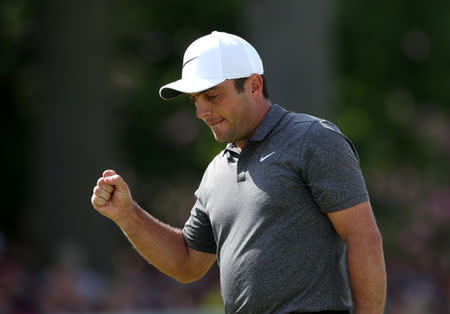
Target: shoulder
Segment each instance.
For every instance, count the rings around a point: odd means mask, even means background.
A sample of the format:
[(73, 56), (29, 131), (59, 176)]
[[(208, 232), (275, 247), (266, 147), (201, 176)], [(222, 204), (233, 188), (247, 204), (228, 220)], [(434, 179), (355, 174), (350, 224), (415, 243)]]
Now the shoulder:
[(309, 153), (319, 153), (323, 156), (340, 155), (349, 157), (359, 162), (359, 157), (356, 148), (350, 139), (333, 123), (324, 119), (316, 118), (310, 125), (304, 136), (302, 151), (302, 157)]
[(205, 170), (204, 174), (204, 178), (206, 176), (211, 172), (218, 167), (220, 167), (221, 161), (225, 158), (226, 154), (226, 149), (220, 151), (209, 163)]
[(212, 182), (216, 173), (225, 166), (227, 155), (227, 150), (223, 149), (212, 159), (206, 168), (203, 174), (199, 189), (203, 189), (205, 186), (209, 186)]
[(285, 127), (290, 128), (301, 129), (305, 129), (309, 133), (315, 133), (326, 132), (330, 131), (338, 133), (342, 133), (336, 125), (329, 121), (325, 119), (318, 117), (302, 113), (288, 112), (283, 122)]
[(304, 141), (312, 138), (331, 137), (331, 138), (336, 137), (340, 138), (345, 137), (338, 127), (336, 125), (325, 119), (302, 113), (288, 112), (284, 117), (279, 125), (279, 132), (288, 137), (298, 138), (299, 137)]
[(304, 157), (314, 152), (326, 155), (345, 152), (349, 152), (352, 158), (359, 160), (358, 154), (354, 145), (348, 137), (333, 123), (328, 120), (318, 117), (302, 113), (287, 112), (284, 116), (278, 127), (278, 133), (289, 142), (295, 143), (300, 143), (300, 156)]
[(319, 121), (322, 121), (323, 119), (310, 115), (303, 113), (299, 113), (288, 111), (284, 118), (282, 122), (286, 127), (294, 127), (307, 128), (313, 124)]

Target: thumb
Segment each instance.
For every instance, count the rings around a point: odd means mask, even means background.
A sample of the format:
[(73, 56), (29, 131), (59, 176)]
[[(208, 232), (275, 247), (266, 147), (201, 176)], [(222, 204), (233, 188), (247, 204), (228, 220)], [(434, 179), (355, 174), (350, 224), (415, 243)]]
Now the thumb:
[(113, 174), (115, 175), (108, 176), (104, 178), (104, 180), (107, 184), (114, 185), (116, 189), (116, 191), (121, 192), (127, 193), (128, 191), (128, 187), (127, 185), (120, 175), (116, 174)]
[(104, 178), (108, 176), (111, 176), (116, 174), (116, 171), (109, 169), (107, 170), (105, 170), (102, 175)]

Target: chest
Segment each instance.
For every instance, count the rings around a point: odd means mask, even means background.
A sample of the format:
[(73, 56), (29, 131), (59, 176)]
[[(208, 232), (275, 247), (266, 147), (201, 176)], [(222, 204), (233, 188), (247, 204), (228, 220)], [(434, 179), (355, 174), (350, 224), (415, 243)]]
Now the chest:
[(230, 155), (226, 158), (220, 159), (214, 168), (207, 186), (208, 193), (205, 193), (204, 203), (213, 228), (214, 235), (219, 246), (228, 239), (236, 239), (236, 236), (230, 237), (228, 235), (244, 235), (254, 233), (256, 229), (266, 225), (289, 219), (296, 219), (302, 215), (302, 206), (310, 207), (310, 203), (313, 202), (308, 188), (304, 183), (298, 170), (297, 159), (290, 151), (278, 145), (278, 149), (268, 146), (250, 147), (237, 158)]

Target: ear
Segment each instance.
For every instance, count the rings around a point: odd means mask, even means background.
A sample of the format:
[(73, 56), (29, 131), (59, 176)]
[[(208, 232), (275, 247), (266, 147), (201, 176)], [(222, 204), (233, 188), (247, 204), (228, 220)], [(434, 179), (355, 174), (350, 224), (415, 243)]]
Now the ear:
[(250, 91), (252, 95), (257, 96), (262, 95), (263, 86), (263, 82), (262, 77), (258, 74), (252, 74), (248, 79), (246, 82), (248, 87), (247, 87), (249, 91)]

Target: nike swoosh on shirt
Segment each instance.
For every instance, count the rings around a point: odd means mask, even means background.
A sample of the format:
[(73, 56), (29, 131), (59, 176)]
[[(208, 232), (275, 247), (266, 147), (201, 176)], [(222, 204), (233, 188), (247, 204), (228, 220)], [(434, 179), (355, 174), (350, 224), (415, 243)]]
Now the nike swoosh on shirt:
[(183, 64), (182, 68), (184, 68), (185, 65), (190, 62), (199, 57), (200, 56), (195, 56), (197, 57), (194, 57), (190, 59)]
[(260, 158), (260, 162), (262, 162), (269, 157), (275, 153), (275, 151), (273, 151), (273, 152)]

